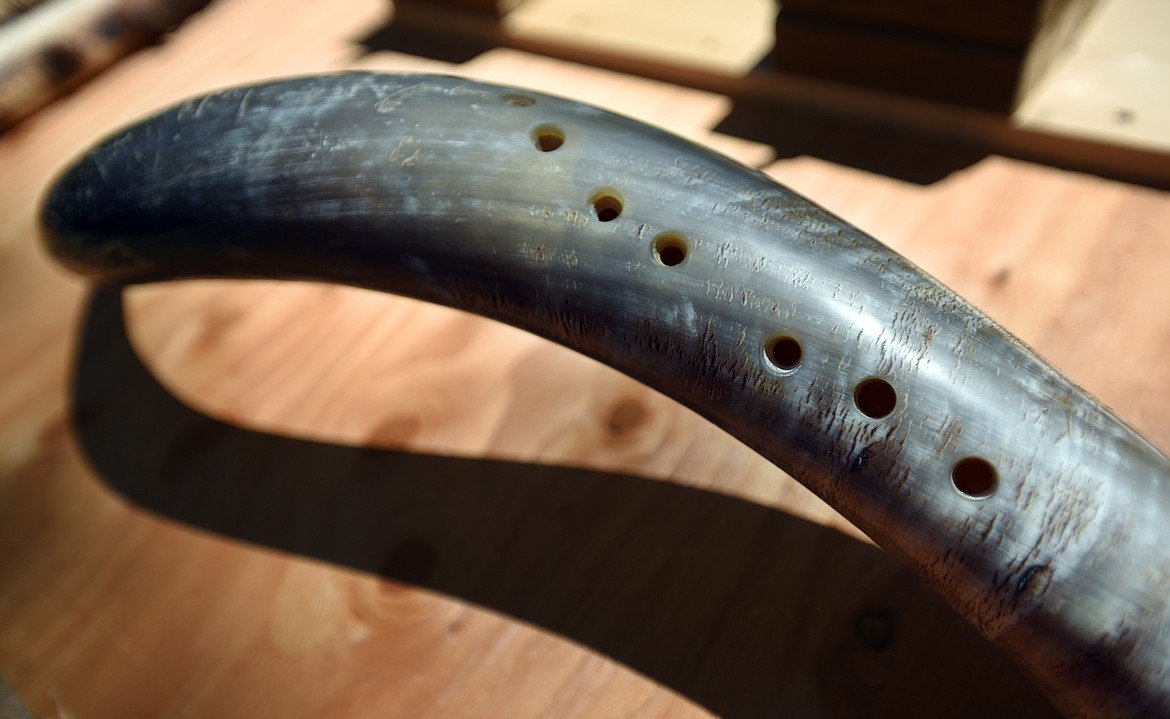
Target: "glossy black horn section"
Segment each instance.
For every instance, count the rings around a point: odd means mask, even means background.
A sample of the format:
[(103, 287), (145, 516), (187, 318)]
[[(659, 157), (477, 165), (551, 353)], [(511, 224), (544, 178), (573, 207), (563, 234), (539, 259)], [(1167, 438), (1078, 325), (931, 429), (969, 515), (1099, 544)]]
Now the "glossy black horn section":
[(208, 276), (314, 279), (380, 289), (459, 307), (531, 330), (610, 364), (702, 413), (793, 475), (912, 567), (982, 632), (1021, 658), (1069, 709), (1085, 713), (1170, 715), (1170, 462), (1105, 407), (963, 300), (874, 239), (758, 173), (653, 127), (585, 105), (526, 91), (442, 76), (346, 74), (255, 85), (194, 99), (130, 128), (91, 151), (53, 189), (43, 212), (50, 247), (61, 262), (105, 282), (136, 282)]

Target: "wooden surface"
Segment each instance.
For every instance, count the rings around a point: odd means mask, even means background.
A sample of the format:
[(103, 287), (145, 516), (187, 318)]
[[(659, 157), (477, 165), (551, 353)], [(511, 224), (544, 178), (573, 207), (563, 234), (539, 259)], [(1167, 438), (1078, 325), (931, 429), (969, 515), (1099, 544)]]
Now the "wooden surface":
[[(291, 6), (272, 0), (229, 0), (198, 16), (165, 45), (136, 57), (0, 141), (0, 673), (38, 717), (332, 717), (1039, 716), (1052, 711), (1019, 672), (829, 508), (738, 443), (671, 402), (599, 365), (508, 328), (443, 309), (347, 288), (277, 283), (198, 282), (129, 289), (123, 310), (117, 291), (96, 292), (51, 263), (39, 249), (34, 214), (51, 177), (99, 136), (152, 109), (189, 95), (248, 80), (347, 67), (441, 70), (546, 90), (605, 105), (701, 140), (750, 163), (766, 163), (768, 149), (708, 132), (730, 108), (718, 97), (499, 49), (456, 68), (385, 52), (359, 59), (354, 43), (386, 18), (379, 0)], [(974, 301), (1112, 405), (1162, 447), (1170, 446), (1169, 365), (1170, 195), (992, 157), (934, 186), (918, 187), (800, 157), (767, 167), (774, 176), (871, 232)]]
[(1028, 93), (1015, 118), (1024, 126), (1044, 131), (1073, 135), (1165, 152), (1170, 151), (1170, 44), (1164, 42), (1163, 28), (1170, 26), (1170, 5), (1159, 0), (1100, 0), (1070, 42), (1060, 49), (1049, 70)]

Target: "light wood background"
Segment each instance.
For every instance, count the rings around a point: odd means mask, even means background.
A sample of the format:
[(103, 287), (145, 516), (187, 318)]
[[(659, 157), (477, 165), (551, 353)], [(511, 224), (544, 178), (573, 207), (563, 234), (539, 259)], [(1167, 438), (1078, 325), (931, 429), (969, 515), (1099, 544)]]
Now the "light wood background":
[[(290, 283), (198, 282), (135, 288), (125, 293), (125, 326), (118, 293), (91, 289), (50, 262), (38, 245), (36, 209), (53, 176), (97, 138), (144, 113), (195, 93), (250, 80), (351, 67), (449, 72), (532, 87), (602, 104), (705, 142), (752, 165), (769, 163), (769, 149), (709, 132), (730, 109), (720, 97), (499, 49), (456, 67), (387, 52), (362, 57), (355, 43), (387, 19), (379, 0), (314, 3), (232, 0), (214, 4), (162, 46), (138, 55), (0, 139), (0, 673), (38, 717), (490, 717), (1039, 716), (1052, 712), (1024, 677), (845, 521), (776, 469), (694, 415), (610, 370), (519, 332), (452, 311), (347, 288)], [(979, 305), (1109, 403), (1162, 447), (1170, 446), (1170, 281), (1170, 195), (992, 157), (931, 187), (909, 185), (804, 157), (768, 164), (769, 173), (879, 237)], [(164, 391), (128, 351), (132, 345)]]

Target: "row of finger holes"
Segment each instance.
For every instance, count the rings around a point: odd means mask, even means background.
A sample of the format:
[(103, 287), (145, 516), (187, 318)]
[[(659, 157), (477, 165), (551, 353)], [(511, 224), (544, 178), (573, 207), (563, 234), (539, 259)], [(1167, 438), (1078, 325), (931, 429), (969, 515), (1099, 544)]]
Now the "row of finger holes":
[[(658, 235), (654, 240), (653, 249), (655, 257), (662, 265), (670, 267), (677, 266), (685, 260), (688, 253), (688, 244), (685, 238), (678, 233), (669, 232)], [(620, 216), (624, 208), (624, 203), (619, 193), (611, 188), (602, 188), (593, 194), (589, 202), (591, 211), (600, 222), (612, 222)], [(531, 135), (533, 144), (540, 152), (552, 152), (563, 146), (565, 139), (564, 132), (558, 126), (550, 124), (541, 124), (533, 128)]]
[[(688, 242), (680, 233), (666, 232), (655, 237), (653, 244), (653, 252), (656, 260), (664, 266), (673, 267), (681, 264), (686, 258), (689, 251)], [(592, 195), (589, 202), (591, 211), (600, 222), (612, 222), (620, 216), (624, 208), (624, 202), (618, 192), (611, 188), (601, 188)], [(541, 124), (532, 129), (531, 138), (534, 146), (541, 152), (552, 152), (562, 147), (565, 141), (565, 134), (558, 126), (550, 124)]]
[[(998, 484), (998, 474), (993, 465), (982, 457), (970, 456), (959, 460), (952, 468), (951, 477), (954, 487), (964, 496), (980, 499), (992, 496)], [(870, 419), (881, 420), (892, 414), (897, 405), (897, 392), (887, 380), (877, 377), (871, 377), (860, 381), (854, 389), (853, 400), (858, 410)], [(787, 335), (770, 338), (766, 346), (766, 354), (772, 365), (785, 374), (793, 373), (801, 363), (804, 350), (797, 338)], [(666, 232), (654, 237), (653, 250), (656, 260), (664, 266), (672, 267), (680, 265), (688, 255), (688, 243), (683, 235), (673, 232)], [(624, 208), (624, 201), (614, 189), (607, 188), (596, 191), (590, 199), (590, 207), (595, 217), (602, 222), (612, 222), (620, 216)], [(564, 145), (565, 135), (556, 125), (542, 124), (533, 129), (532, 138), (534, 146), (542, 152), (552, 152)]]
[[(967, 457), (958, 461), (952, 468), (951, 478), (955, 488), (965, 496), (979, 499), (989, 497), (994, 491), (998, 481), (996, 470), (987, 460), (979, 457)], [(871, 377), (860, 381), (854, 389), (853, 398), (859, 412), (872, 419), (883, 419), (893, 413), (897, 405), (897, 393), (893, 386), (883, 378)], [(777, 369), (786, 374), (794, 372), (800, 364), (803, 354), (802, 346), (796, 338), (788, 335), (772, 337), (766, 344), (766, 353), (769, 360)]]
[[(854, 402), (859, 412), (872, 419), (883, 419), (893, 413), (897, 405), (897, 393), (891, 384), (883, 378), (872, 377), (863, 380), (856, 385), (853, 395)], [(775, 368), (786, 374), (794, 372), (800, 364), (803, 356), (803, 348), (798, 340), (788, 334), (770, 338), (766, 345), (766, 353), (769, 360)]]
[[(684, 262), (689, 252), (689, 244), (686, 238), (679, 233), (667, 231), (656, 235), (652, 244), (652, 251), (656, 260), (661, 264), (668, 267), (676, 267)], [(620, 216), (624, 208), (624, 203), (620, 195), (612, 188), (604, 188), (595, 192), (590, 199), (590, 208), (595, 217), (601, 222), (612, 222)]]
[[(998, 474), (993, 465), (982, 457), (970, 456), (959, 460), (952, 468), (951, 479), (954, 486), (962, 495), (979, 500), (993, 495), (998, 483)], [(853, 399), (858, 411), (872, 419), (883, 419), (893, 413), (897, 405), (897, 392), (887, 380), (877, 377), (870, 377), (859, 382), (854, 389)], [(793, 373), (800, 364), (803, 356), (803, 348), (797, 339), (787, 334), (770, 338), (766, 345), (766, 354), (772, 365), (785, 374)]]

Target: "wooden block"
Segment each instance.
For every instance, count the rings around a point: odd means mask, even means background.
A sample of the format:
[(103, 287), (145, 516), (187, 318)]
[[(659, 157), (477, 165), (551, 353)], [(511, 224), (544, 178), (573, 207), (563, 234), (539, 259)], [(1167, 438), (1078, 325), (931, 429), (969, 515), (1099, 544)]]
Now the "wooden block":
[(1072, 38), (1050, 44), (1054, 60), (1049, 67), (1022, 95), (1022, 104), (1015, 115), (1021, 125), (1051, 132), (1092, 138), (1102, 141), (1170, 151), (1170, 48), (1164, 29), (1170, 26), (1170, 4), (1156, 0), (1133, 0), (1126, 2), (1109, 2), (1090, 15)]
[(1026, 43), (1031, 38), (1044, 6), (1054, 4), (1048, 0), (948, 0), (887, 0), (883, 2), (868, 0), (784, 0), (781, 13), (789, 17), (817, 16), (839, 22), (850, 22), (891, 27), (900, 27), (934, 34), (938, 33), (999, 43), (1014, 44)]
[(777, 41), (773, 56), (774, 66), (784, 71), (998, 112), (1008, 112), (1012, 108), (1026, 52), (1025, 45), (1002, 45), (937, 34), (883, 30), (872, 27), (784, 17), (783, 12), (777, 27)]
[(1075, 38), (1082, 33), (1093, 8), (1099, 4), (1099, 0), (1059, 0), (1048, 4), (1038, 22), (1029, 47), (1029, 52), (1022, 71), (1016, 101), (1022, 101), (1047, 75), (1060, 58), (1064, 50), (1073, 44)]
[(780, 70), (1003, 113), (1013, 111), (1023, 91), (1035, 84), (1047, 72), (1059, 49), (1075, 34), (1097, 0), (988, 0), (984, 2), (899, 0), (879, 4), (852, 0), (786, 0), (777, 20), (777, 39), (772, 61)]

